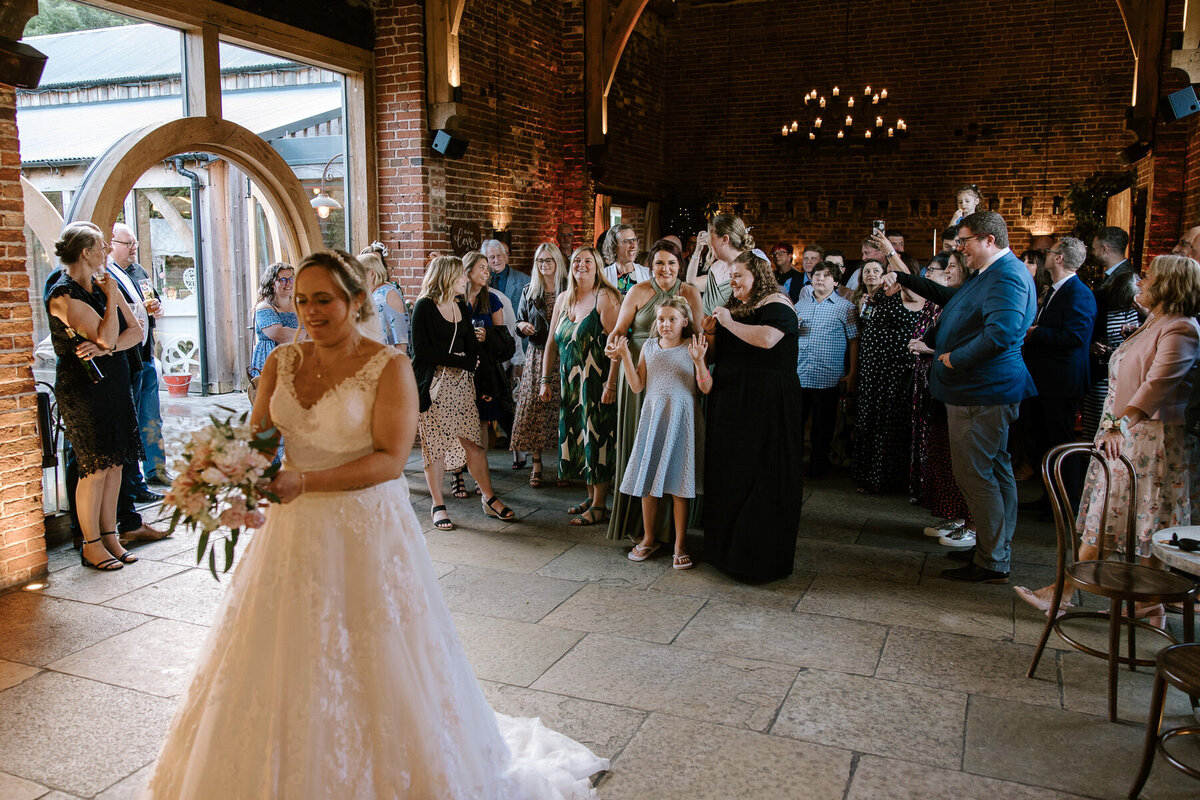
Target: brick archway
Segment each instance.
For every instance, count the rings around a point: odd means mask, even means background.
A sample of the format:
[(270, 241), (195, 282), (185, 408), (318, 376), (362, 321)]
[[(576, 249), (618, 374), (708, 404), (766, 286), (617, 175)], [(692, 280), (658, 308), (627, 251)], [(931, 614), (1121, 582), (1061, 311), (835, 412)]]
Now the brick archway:
[(298, 257), (324, 247), (317, 221), (303, 187), (283, 158), (266, 142), (251, 131), (232, 122), (204, 117), (188, 117), (157, 125), (137, 129), (119, 140), (91, 165), (65, 216), (68, 221), (89, 220), (104, 230), (110, 230), (126, 197), (142, 174), (171, 156), (191, 152), (212, 153), (238, 166), (261, 188), (264, 198), (281, 223), (281, 238), (288, 251)]

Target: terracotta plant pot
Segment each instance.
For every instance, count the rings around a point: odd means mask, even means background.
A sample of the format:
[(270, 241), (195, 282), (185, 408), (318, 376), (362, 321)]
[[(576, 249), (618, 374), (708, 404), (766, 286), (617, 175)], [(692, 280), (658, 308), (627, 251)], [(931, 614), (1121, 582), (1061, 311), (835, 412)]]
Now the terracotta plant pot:
[(168, 390), (170, 396), (181, 397), (187, 396), (192, 375), (190, 374), (163, 375), (162, 380), (166, 383)]

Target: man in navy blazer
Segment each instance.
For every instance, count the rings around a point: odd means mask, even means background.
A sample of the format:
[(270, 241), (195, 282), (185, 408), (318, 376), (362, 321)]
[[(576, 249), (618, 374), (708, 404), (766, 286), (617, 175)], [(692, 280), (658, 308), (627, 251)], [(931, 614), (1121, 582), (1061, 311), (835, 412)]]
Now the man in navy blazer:
[(1027, 268), (1009, 248), (1007, 225), (997, 212), (979, 210), (960, 223), (957, 246), (972, 274), (959, 288), (944, 287), (916, 276), (893, 272), (884, 275), (884, 285), (890, 287), (897, 282), (944, 306), (941, 316), (924, 337), (936, 353), (930, 372), (930, 393), (947, 406), (953, 474), (976, 524), (977, 547), (952, 553), (949, 557), (971, 562), (965, 567), (942, 571), (943, 578), (969, 582), (1008, 583), (1012, 540), (1017, 518), (1017, 490), (1007, 449), (1008, 427), (1017, 416), (1021, 401), (1037, 393), (1020, 351), (1026, 332), (1033, 322), (1036, 309), (1036, 290)]
[[(1086, 246), (1081, 240), (1064, 236), (1046, 255), (1046, 267), (1052, 281), (1051, 291), (1025, 337), (1024, 359), (1039, 394), (1023, 403), (1021, 414), (1028, 417), (1029, 428), (1034, 438), (1034, 457), (1039, 461), (1050, 448), (1075, 440), (1075, 420), (1089, 385), (1089, 351), (1097, 310), (1095, 296), (1075, 274), (1087, 256)], [(1063, 462), (1064, 479), (1073, 507), (1077, 509), (1082, 485), (1081, 459), (1073, 458)]]

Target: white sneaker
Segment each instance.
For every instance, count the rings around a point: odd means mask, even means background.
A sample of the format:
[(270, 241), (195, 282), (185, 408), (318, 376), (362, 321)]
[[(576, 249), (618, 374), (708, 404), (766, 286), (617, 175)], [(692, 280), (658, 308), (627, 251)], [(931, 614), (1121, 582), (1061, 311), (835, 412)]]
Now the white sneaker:
[(940, 537), (963, 527), (965, 521), (957, 520), (943, 519), (937, 525), (923, 528), (924, 534), (931, 537)]
[(939, 537), (939, 544), (949, 547), (954, 547), (958, 548), (975, 546), (976, 542), (976, 534), (973, 530), (967, 529), (964, 525), (953, 531)]

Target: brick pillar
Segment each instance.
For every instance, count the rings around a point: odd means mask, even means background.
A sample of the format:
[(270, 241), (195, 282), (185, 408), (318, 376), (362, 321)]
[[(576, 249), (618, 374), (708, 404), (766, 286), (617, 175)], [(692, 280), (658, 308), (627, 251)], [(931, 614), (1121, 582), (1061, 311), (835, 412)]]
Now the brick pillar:
[(429, 251), (451, 251), (445, 219), (446, 185), (443, 161), (427, 157), (428, 124), (426, 97), (424, 6), (415, 0), (397, 0), (376, 11), (375, 27), (377, 150), (379, 201), (379, 228), (382, 241), (392, 250), (391, 262), (393, 275), (401, 281), (409, 297), (416, 298)]
[(36, 419), (36, 394), (32, 377), (33, 327), (26, 259), (23, 207), (15, 107), (15, 90), (12, 86), (0, 85), (0, 589), (18, 585), (47, 572), (47, 559), (42, 508), (40, 443)]
[[(562, 127), (564, 162), (562, 185), (562, 221), (574, 226), (577, 246), (594, 242), (593, 221), (594, 183), (591, 178), (585, 155), (584, 32), (584, 0), (570, 0), (563, 4), (562, 72), (563, 76)], [(571, 254), (566, 252), (565, 257), (569, 259)]]

